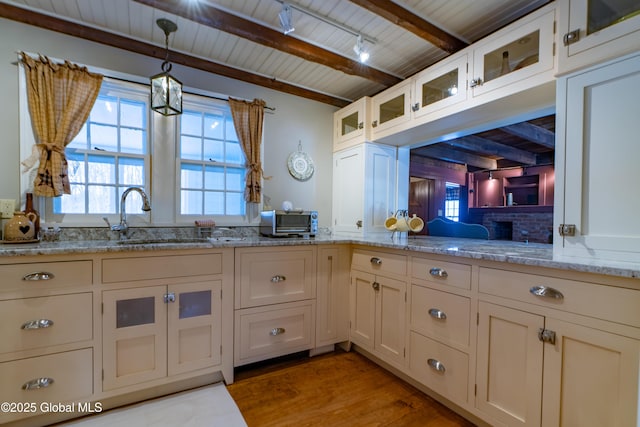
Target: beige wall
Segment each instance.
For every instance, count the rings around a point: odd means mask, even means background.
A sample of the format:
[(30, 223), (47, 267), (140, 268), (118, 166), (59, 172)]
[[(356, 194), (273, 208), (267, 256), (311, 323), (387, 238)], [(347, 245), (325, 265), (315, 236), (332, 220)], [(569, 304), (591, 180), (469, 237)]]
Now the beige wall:
[[(319, 211), (321, 226), (329, 226), (331, 215), (332, 141), (332, 114), (337, 108), (328, 105), (182, 66), (174, 64), (172, 73), (188, 87), (244, 99), (263, 98), (270, 107), (276, 107), (274, 114), (265, 114), (264, 143), (264, 171), (271, 179), (264, 182), (264, 194), (270, 197), (273, 207), (279, 207), (283, 200), (291, 200), (295, 206), (308, 209), (314, 208)], [(0, 18), (0, 128), (0, 149), (0, 198), (18, 199), (20, 195), (19, 180), (19, 124), (17, 51), (23, 51), (35, 53), (145, 78), (160, 71), (161, 60), (147, 57)], [(286, 167), (286, 159), (291, 152), (297, 150), (299, 140), (315, 164), (315, 175), (306, 182), (298, 182), (290, 176)]]

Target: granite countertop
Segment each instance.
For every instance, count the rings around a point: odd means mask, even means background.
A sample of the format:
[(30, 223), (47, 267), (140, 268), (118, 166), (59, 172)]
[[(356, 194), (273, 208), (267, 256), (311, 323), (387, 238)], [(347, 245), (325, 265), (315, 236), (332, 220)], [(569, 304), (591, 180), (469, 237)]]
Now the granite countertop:
[(5, 243), (0, 246), (0, 257), (94, 253), (132, 252), (136, 251), (190, 249), (281, 246), (348, 243), (383, 248), (407, 250), (411, 251), (483, 260), (488, 260), (515, 264), (544, 267), (630, 278), (640, 278), (640, 265), (631, 263), (617, 263), (608, 261), (558, 260), (553, 257), (552, 244), (515, 242), (511, 241), (423, 236), (391, 238), (389, 234), (366, 237), (356, 237), (334, 233), (322, 234), (310, 239), (300, 238), (272, 238), (255, 235), (237, 237), (204, 239), (188, 238), (177, 238), (136, 239), (124, 244), (116, 240), (85, 239), (32, 243)]

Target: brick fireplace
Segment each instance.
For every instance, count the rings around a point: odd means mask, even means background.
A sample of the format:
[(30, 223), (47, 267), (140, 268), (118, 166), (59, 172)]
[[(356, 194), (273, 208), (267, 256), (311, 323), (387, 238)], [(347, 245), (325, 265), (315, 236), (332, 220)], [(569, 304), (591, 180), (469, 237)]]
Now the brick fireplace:
[(489, 239), (502, 240), (524, 241), (544, 243), (552, 243), (553, 233), (553, 206), (515, 206), (513, 207), (471, 208), (469, 212), (468, 222), (480, 224), (484, 225), (489, 231)]

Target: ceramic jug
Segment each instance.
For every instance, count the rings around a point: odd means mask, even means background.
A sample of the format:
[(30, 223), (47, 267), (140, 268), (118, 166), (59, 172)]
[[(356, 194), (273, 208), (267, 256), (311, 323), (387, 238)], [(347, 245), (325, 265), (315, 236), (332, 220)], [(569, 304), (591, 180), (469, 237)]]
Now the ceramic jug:
[(30, 241), (36, 239), (35, 228), (33, 221), (35, 218), (35, 214), (31, 213), (25, 214), (25, 212), (19, 211), (14, 212), (14, 216), (5, 223), (4, 230), (4, 241)]

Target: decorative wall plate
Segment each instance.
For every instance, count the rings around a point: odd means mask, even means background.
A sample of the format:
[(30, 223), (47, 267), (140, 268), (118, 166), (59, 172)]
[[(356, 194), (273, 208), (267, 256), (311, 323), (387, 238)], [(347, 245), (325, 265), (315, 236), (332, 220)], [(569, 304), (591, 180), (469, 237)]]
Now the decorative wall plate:
[(314, 174), (314, 165), (312, 160), (302, 149), (301, 143), (299, 143), (297, 152), (294, 152), (289, 155), (287, 162), (289, 173), (296, 179), (300, 181), (308, 180)]

